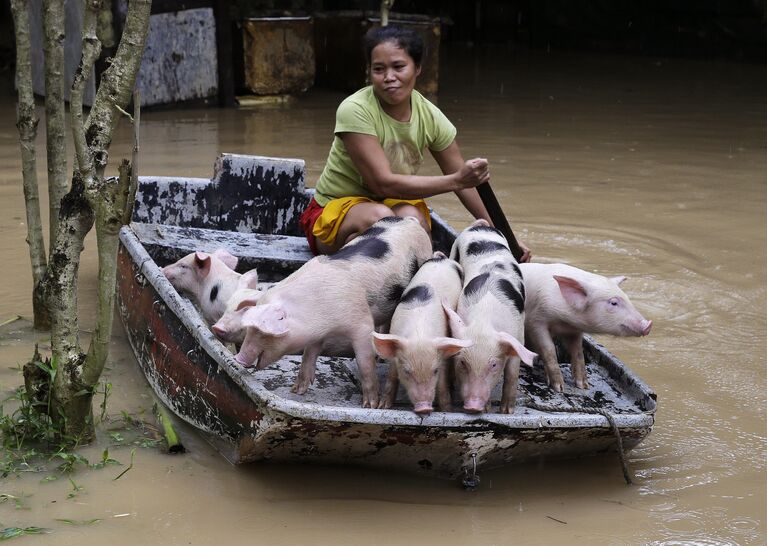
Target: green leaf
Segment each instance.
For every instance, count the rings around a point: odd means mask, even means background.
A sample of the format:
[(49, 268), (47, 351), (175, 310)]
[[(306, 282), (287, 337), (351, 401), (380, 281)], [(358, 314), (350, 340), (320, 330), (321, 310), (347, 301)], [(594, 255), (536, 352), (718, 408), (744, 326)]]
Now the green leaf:
[(44, 363), (39, 361), (35, 361), (34, 363), (36, 367), (37, 367), (43, 371), (50, 376), (51, 376), (56, 372), (52, 368), (48, 366)]
[(32, 526), (27, 528), (15, 527), (10, 527), (0, 530), (0, 540), (7, 540), (21, 536), (28, 535), (50, 533), (49, 529)]
[(102, 519), (98, 518), (87, 520), (75, 520), (59, 518), (56, 518), (56, 521), (58, 521), (72, 525), (78, 526), (91, 525), (102, 521)]
[(133, 468), (134, 459), (135, 453), (135, 448), (131, 450), (131, 454), (130, 463), (128, 467), (126, 469), (113, 479), (113, 481), (115, 481), (119, 479), (126, 473)]

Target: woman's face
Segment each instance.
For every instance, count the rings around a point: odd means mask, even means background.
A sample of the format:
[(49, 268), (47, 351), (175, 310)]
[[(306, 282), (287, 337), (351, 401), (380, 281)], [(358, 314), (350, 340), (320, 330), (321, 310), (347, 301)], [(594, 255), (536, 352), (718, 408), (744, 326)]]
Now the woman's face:
[(420, 68), (416, 66), (411, 56), (394, 41), (385, 41), (374, 47), (371, 53), (370, 79), (377, 97), (386, 104), (394, 106), (409, 100), (417, 77), (420, 73)]

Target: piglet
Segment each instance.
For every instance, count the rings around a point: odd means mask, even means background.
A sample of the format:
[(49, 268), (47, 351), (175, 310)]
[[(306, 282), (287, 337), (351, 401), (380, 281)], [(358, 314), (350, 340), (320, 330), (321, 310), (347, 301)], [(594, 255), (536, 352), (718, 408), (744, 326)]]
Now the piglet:
[(163, 268), (163, 273), (178, 292), (190, 298), (200, 309), (205, 320), (209, 323), (213, 323), (223, 316), (228, 301), (232, 294), (239, 288), (256, 289), (258, 281), (255, 268), (242, 275), (233, 270), (237, 264), (238, 259), (224, 249), (219, 249), (211, 254), (203, 252), (194, 252)]
[(536, 355), (524, 347), (524, 312), (525, 292), (518, 264), (511, 253), (503, 235), (480, 218), (458, 235), (451, 250), (451, 257), (459, 262), (464, 269), (465, 280), (456, 311), (445, 307), (453, 337), (472, 340), (473, 345), (463, 350), (455, 359), (455, 375), (463, 400), (463, 410), (469, 413), (479, 413), (489, 410), (491, 392), (503, 375), (504, 381), (500, 409), (501, 413), (512, 412), (516, 404), (520, 360), (531, 365)]
[(245, 309), (257, 305), (258, 301), (265, 292), (257, 289), (246, 287), (240, 287), (229, 297), (223, 314), (210, 328), (218, 338), (225, 342), (235, 343), (239, 345), (243, 344), (246, 329), (242, 324), (242, 319)]
[(373, 344), (378, 355), (390, 361), (386, 384), (379, 408), (391, 408), (394, 402), (399, 382), (403, 384), (416, 414), (429, 415), (433, 410), (432, 406), (436, 391), (440, 411), (450, 411), (451, 404), (447, 369), (445, 359), (472, 345), (470, 341), (448, 337), (448, 324), (443, 304), (454, 310), (462, 287), (463, 273), (459, 265), (441, 252), (435, 252), (433, 258), (424, 263), (410, 282), (402, 296), (392, 318), (389, 334), (373, 333)]
[(619, 286), (627, 277), (605, 277), (564, 264), (532, 264), (520, 264), (527, 295), (525, 302), (525, 331), (530, 343), (540, 354), (544, 364), (549, 384), (553, 390), (562, 392), (564, 384), (552, 336), (557, 336), (562, 339), (570, 355), (573, 378), (576, 387), (584, 389), (588, 387), (582, 344), (582, 333), (607, 334), (618, 336), (644, 336), (649, 334), (652, 324), (639, 313)]
[[(379, 402), (378, 380), (375, 368), (375, 356), (369, 332), (390, 321), (397, 303), (405, 288), (422, 263), (431, 256), (431, 240), (415, 218), (387, 217), (377, 222), (334, 254), (313, 258), (288, 277), (264, 293), (254, 306), (243, 306), (231, 313), (242, 315), (235, 318), (228, 313), (214, 325), (214, 330), (222, 334), (228, 324), (234, 328), (238, 324), (245, 329), (244, 341), (235, 359), (244, 366), (262, 369), (287, 354), (294, 354), (303, 350), (301, 367), (292, 391), (303, 395), (314, 380), (316, 357), (330, 348), (349, 347), (353, 350), (360, 372), (363, 395), (363, 407), (377, 407)], [(225, 332), (234, 337), (235, 332)]]

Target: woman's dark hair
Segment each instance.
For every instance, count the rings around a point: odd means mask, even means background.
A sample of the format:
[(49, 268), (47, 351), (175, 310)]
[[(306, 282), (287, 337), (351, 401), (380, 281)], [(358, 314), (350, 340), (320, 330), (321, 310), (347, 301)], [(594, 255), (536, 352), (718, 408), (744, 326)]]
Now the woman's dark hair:
[(364, 48), (366, 61), (369, 66), (371, 62), (372, 50), (379, 44), (390, 41), (394, 42), (412, 58), (416, 66), (421, 66), (421, 62), (424, 54), (424, 44), (422, 39), (417, 32), (409, 28), (401, 27), (394, 25), (388, 25), (384, 27), (373, 27), (368, 30), (364, 37)]

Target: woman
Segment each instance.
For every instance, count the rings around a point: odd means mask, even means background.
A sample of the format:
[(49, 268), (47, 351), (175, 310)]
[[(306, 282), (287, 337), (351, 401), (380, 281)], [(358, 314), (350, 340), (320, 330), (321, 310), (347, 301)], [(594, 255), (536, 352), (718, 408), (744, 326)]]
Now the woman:
[[(424, 43), (415, 31), (395, 26), (372, 28), (365, 36), (365, 51), (371, 85), (362, 89), (345, 99), (337, 109), (335, 135), (326, 165), (317, 183), (315, 196), (300, 219), (313, 254), (331, 254), (378, 220), (387, 216), (415, 216), (428, 233), (430, 229), (429, 211), (423, 198), (454, 191), (471, 215), (492, 222), (474, 187), (490, 179), (487, 159), (476, 158), (464, 162), (455, 139), (456, 129), (443, 113), (414, 89), (416, 78), (420, 74)], [(443, 172), (442, 176), (417, 176), (427, 147)], [(522, 245), (525, 254), (522, 261), (529, 261), (531, 251)]]

